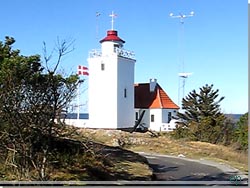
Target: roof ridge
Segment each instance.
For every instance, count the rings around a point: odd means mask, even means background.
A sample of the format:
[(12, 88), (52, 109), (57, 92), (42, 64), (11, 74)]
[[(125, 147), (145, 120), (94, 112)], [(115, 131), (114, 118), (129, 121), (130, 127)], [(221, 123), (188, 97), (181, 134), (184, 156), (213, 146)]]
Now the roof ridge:
[(161, 88), (157, 82), (156, 88), (157, 90), (157, 98), (160, 98), (158, 99), (160, 103), (160, 107), (163, 108), (163, 106), (161, 98), (160, 90)]
[[(159, 88), (159, 92), (161, 105), (161, 108), (163, 108), (163, 103), (162, 98), (165, 96), (162, 95), (164, 92), (162, 88), (160, 86)], [(162, 94), (162, 92), (163, 92), (163, 93)]]
[(158, 83), (156, 84), (154, 92), (150, 92), (150, 85), (149, 83), (141, 84), (141, 83), (135, 85), (135, 107), (139, 108), (146, 107), (144, 108), (148, 108), (175, 109), (179, 109), (179, 106), (174, 103), (168, 95)]
[(159, 86), (159, 91), (160, 89), (159, 93), (160, 91), (160, 99), (162, 106), (163, 109), (164, 107), (163, 102), (164, 104), (163, 100), (165, 100), (167, 102), (171, 103), (171, 105), (172, 105), (178, 108), (178, 107), (171, 99), (165, 91)]

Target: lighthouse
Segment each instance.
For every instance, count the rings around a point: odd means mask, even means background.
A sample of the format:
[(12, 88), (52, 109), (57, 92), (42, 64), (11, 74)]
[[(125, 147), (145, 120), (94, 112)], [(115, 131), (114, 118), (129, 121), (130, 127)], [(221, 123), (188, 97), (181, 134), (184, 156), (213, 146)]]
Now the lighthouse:
[(132, 51), (126, 50), (124, 48), (125, 41), (118, 36), (118, 31), (113, 29), (113, 22), (112, 24), (112, 29), (108, 30), (106, 37), (100, 40), (101, 48), (100, 50), (93, 50), (89, 52), (88, 62), (89, 68), (89, 127), (92, 128), (117, 129), (127, 129), (133, 127), (135, 118), (134, 111), (134, 68), (136, 60)]

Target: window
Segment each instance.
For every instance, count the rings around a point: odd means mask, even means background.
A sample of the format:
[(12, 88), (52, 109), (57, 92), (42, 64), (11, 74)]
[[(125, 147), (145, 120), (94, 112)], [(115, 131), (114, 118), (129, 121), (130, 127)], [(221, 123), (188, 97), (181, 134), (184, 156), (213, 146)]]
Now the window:
[(103, 71), (105, 68), (105, 66), (102, 62), (101, 64), (101, 70)]
[(119, 48), (119, 44), (114, 44), (114, 52), (116, 52), (116, 48)]
[(135, 115), (136, 116), (136, 120), (140, 119), (139, 118), (139, 113), (137, 111)]
[(128, 97), (127, 96), (127, 89), (125, 87), (124, 92), (124, 98)]
[(154, 122), (154, 115), (152, 113), (151, 118), (151, 122)]
[(172, 117), (172, 116), (171, 112), (168, 112), (168, 123), (171, 121)]

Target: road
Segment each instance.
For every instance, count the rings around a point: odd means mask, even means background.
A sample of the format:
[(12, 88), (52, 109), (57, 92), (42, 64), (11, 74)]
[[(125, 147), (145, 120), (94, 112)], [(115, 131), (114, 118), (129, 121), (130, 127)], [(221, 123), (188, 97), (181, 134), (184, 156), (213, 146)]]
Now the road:
[(187, 159), (183, 157), (177, 157), (165, 155), (152, 154), (148, 154), (143, 152), (139, 152), (139, 154), (145, 156), (149, 163), (149, 165), (152, 169), (154, 173), (154, 180), (159, 181), (217, 181), (222, 181), (230, 183), (233, 177), (238, 176), (238, 184), (240, 176), (240, 182), (246, 184), (247, 182), (247, 176), (242, 174), (238, 170), (228, 166), (224, 164), (216, 163), (211, 161), (203, 160), (197, 160)]

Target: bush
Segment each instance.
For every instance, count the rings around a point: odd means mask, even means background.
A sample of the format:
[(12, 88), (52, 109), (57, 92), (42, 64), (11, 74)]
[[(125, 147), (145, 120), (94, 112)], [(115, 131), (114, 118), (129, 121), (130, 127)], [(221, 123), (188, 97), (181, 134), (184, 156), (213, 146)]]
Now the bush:
[(240, 119), (237, 124), (237, 129), (235, 131), (235, 139), (237, 143), (239, 143), (241, 151), (242, 150), (247, 150), (248, 148), (248, 113), (245, 113), (244, 115), (240, 117)]
[(170, 133), (172, 134), (170, 134), (172, 138), (178, 139), (182, 139), (184, 138), (190, 140), (195, 140), (195, 139), (190, 132), (188, 128), (179, 127), (175, 129), (175, 130)]

